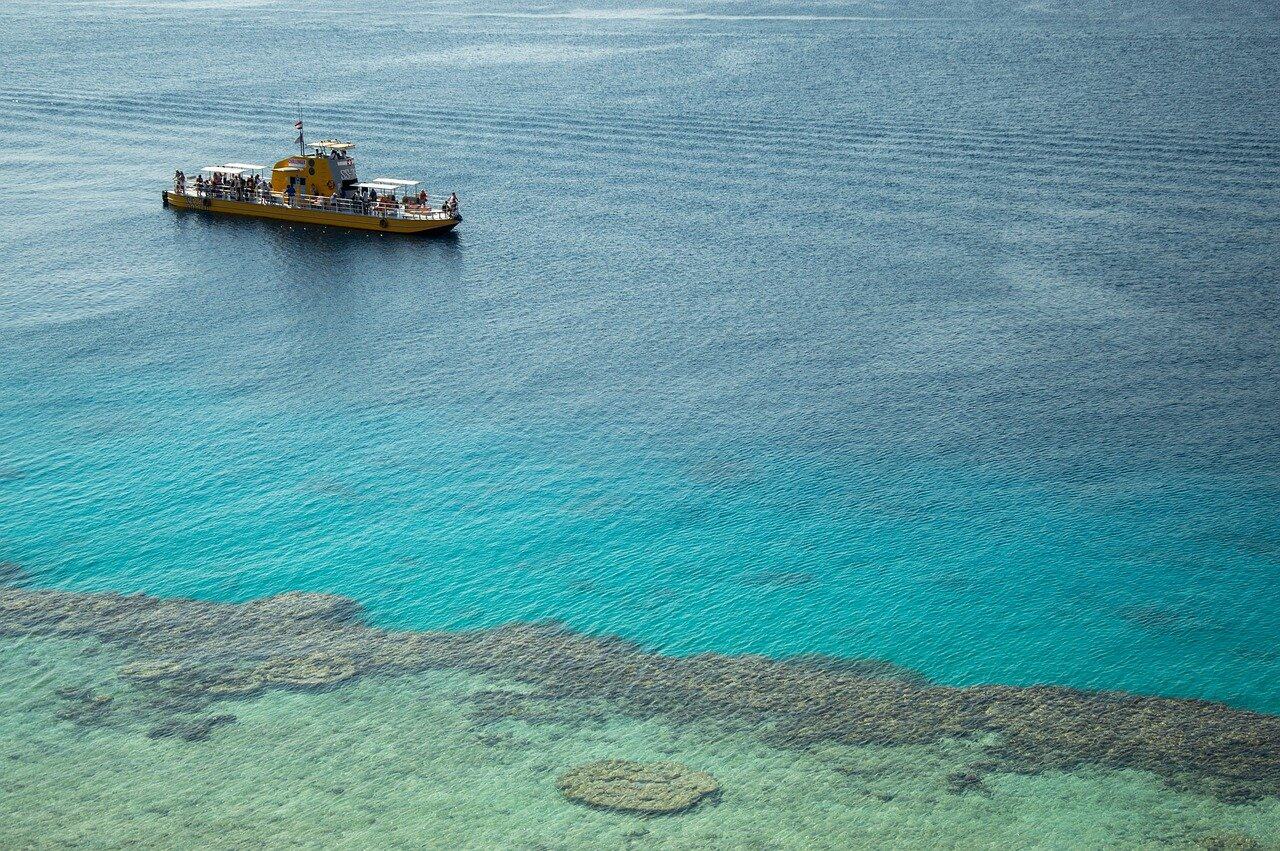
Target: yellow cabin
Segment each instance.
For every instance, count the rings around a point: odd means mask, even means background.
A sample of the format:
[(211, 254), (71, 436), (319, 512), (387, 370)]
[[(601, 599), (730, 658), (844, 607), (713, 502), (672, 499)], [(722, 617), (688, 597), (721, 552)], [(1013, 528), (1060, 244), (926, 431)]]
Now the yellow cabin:
[(176, 208), (393, 233), (444, 233), (461, 223), (456, 193), (434, 195), (420, 188), (420, 181), (383, 177), (365, 183), (358, 180), (350, 142), (327, 140), (306, 146), (299, 125), (299, 154), (281, 159), (268, 172), (265, 166), (237, 162), (205, 167), (194, 177), (175, 171), (173, 188), (163, 193), (163, 204)]

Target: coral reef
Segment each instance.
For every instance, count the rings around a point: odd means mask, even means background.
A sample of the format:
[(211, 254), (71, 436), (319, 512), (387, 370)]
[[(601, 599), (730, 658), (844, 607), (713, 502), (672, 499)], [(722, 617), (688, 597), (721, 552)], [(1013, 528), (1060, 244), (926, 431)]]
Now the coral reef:
[(560, 777), (557, 784), (562, 794), (570, 800), (599, 808), (653, 815), (678, 813), (693, 807), (705, 798), (719, 792), (719, 782), (711, 775), (673, 762), (643, 763), (618, 759), (609, 759), (579, 765)]
[(125, 664), (119, 668), (117, 673), (121, 678), (145, 681), (151, 681), (178, 677), (186, 670), (186, 666), (176, 661), (163, 659), (148, 659)]
[(978, 792), (990, 795), (990, 791), (983, 781), (981, 775), (976, 772), (966, 770), (951, 773), (946, 777), (948, 790), (954, 794), (962, 794), (968, 792)]
[(320, 688), (335, 685), (356, 676), (357, 668), (350, 658), (315, 653), (304, 657), (272, 659), (260, 666), (256, 673), (264, 682), (299, 688)]
[(886, 664), (807, 657), (792, 661), (749, 655), (703, 654), (679, 658), (652, 653), (620, 638), (581, 635), (553, 623), (514, 624), (487, 630), (445, 632), (384, 630), (365, 625), (355, 602), (325, 594), (285, 594), (243, 604), (0, 587), (0, 634), (86, 635), (138, 656), (120, 672), (138, 687), (158, 692), (155, 701), (176, 711), (197, 711), (212, 700), (255, 694), (261, 688), (334, 688), (364, 675), (446, 669), (496, 673), (531, 687), (532, 695), (485, 695), (476, 699), (478, 719), (519, 718), (551, 721), (563, 716), (556, 701), (607, 701), (611, 712), (692, 721), (714, 720), (751, 728), (781, 747), (808, 748), (827, 741), (849, 744), (926, 744), (949, 738), (982, 742), (982, 773), (1070, 770), (1085, 766), (1148, 771), (1172, 786), (1235, 802), (1280, 795), (1280, 718), (1205, 701), (1149, 697), (1048, 686), (942, 686)]
[(326, 593), (288, 592), (244, 603), (241, 609), (246, 616), (270, 622), (276, 622), (293, 619), (308, 621), (325, 621), (336, 623), (358, 621), (363, 618), (363, 608), (358, 602), (350, 598)]
[(258, 670), (227, 669), (229, 670), (216, 670), (207, 672), (196, 681), (204, 693), (214, 698), (242, 697), (254, 694), (262, 690), (267, 682)]
[(920, 672), (887, 660), (834, 657), (822, 654), (803, 654), (787, 657), (783, 660), (789, 665), (809, 667), (834, 673), (857, 676), (869, 679), (889, 679), (920, 686), (932, 684), (929, 678)]
[(55, 712), (57, 718), (83, 726), (99, 725), (107, 722), (115, 707), (113, 695), (95, 693), (91, 689), (82, 687), (64, 687), (56, 690), (56, 695), (63, 701), (63, 705)]
[(251, 695), (261, 690), (266, 685), (263, 677), (257, 670), (215, 667), (204, 668), (165, 659), (144, 659), (123, 665), (118, 670), (119, 677), (141, 683), (150, 683), (171, 693), (192, 696), (205, 696), (210, 700)]
[(29, 581), (31, 577), (26, 570), (16, 563), (10, 562), (0, 562), (0, 584), (9, 585), (20, 585)]

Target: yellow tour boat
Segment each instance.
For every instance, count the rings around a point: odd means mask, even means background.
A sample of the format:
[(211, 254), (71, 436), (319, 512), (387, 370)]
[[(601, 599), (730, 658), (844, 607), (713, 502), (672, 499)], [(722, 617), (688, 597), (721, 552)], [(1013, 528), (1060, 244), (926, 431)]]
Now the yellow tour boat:
[(174, 208), (280, 220), (305, 224), (333, 226), (401, 234), (446, 233), (462, 221), (456, 194), (432, 198), (417, 181), (385, 178), (361, 183), (357, 178), (349, 141), (327, 140), (306, 146), (298, 121), (299, 155), (284, 157), (267, 172), (266, 166), (236, 162), (203, 168), (193, 179), (181, 171), (175, 172), (173, 188), (163, 193), (163, 203)]

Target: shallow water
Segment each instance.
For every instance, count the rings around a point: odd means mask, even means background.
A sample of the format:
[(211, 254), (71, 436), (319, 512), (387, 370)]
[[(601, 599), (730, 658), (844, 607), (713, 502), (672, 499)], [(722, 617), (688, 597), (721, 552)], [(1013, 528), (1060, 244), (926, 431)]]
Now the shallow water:
[[(714, 847), (1005, 847), (1037, 841), (1049, 847), (1178, 844), (1185, 836), (1277, 835), (1280, 810), (1275, 801), (1222, 810), (1201, 797), (1171, 794), (1145, 777), (1117, 779), (1089, 771), (1032, 776), (1000, 775), (979, 792), (948, 792), (947, 775), (966, 764), (967, 748), (954, 744), (915, 748), (829, 747), (812, 754), (773, 749), (742, 733), (621, 718), (611, 720), (476, 723), (466, 695), (513, 684), (491, 678), (434, 674), (366, 680), (337, 692), (316, 695), (275, 692), (255, 701), (228, 703), (238, 719), (202, 743), (146, 738), (145, 727), (123, 720), (89, 729), (47, 723), (55, 699), (44, 694), (49, 672), (79, 681), (95, 676), (125, 700), (103, 654), (86, 663), (78, 643), (38, 642), (4, 665), (6, 681), (29, 686), (25, 700), (9, 700), (0, 737), (9, 753), (7, 843), (117, 846), (142, 837), (157, 846), (243, 847), (247, 846), (651, 848)], [(650, 760), (680, 760), (713, 772), (727, 788), (719, 803), (672, 818), (641, 818), (566, 805), (553, 782), (563, 768), (603, 754)]]
[[(8, 589), (0, 593), (0, 627), (11, 649), (0, 666), (6, 686), (0, 734), (10, 771), (5, 794), (18, 817), (5, 827), (16, 844), (148, 844), (228, 847), (310, 844), (362, 847), (1011, 847), (1253, 847), (1280, 835), (1280, 719), (1200, 702), (1135, 700), (1124, 695), (1053, 689), (954, 689), (932, 686), (907, 670), (828, 661), (780, 665), (763, 657), (670, 657), (544, 625), (465, 632), (409, 632), (368, 628), (347, 599), (288, 594), (236, 606), (196, 601)], [(585, 808), (562, 797), (559, 786), (569, 769), (604, 758), (698, 767), (714, 777), (715, 796), (663, 817)]]
[[(618, 634), (662, 653), (822, 654), (891, 662), (945, 685), (1045, 683), (1190, 698), (1280, 714), (1278, 347), (1277, 12), (1268, 4), (695, 3), (673, 8), (404, 3), (312, 7), (276, 2), (20, 3), (0, 7), (0, 251), (0, 561), (20, 566), (29, 586), (244, 601), (296, 588), (350, 595), (384, 628), (461, 629), (553, 618), (584, 634)], [(854, 844), (1152, 844), (1232, 830), (1275, 842), (1274, 799), (1230, 805), (1126, 769), (991, 775), (988, 794), (952, 794), (942, 772), (882, 771), (888, 802), (812, 768), (813, 753), (675, 720), (606, 711), (608, 736), (534, 724), (478, 762), (447, 695), (473, 687), (454, 673), (369, 678), (322, 695), (269, 692), (198, 744), (149, 739), (128, 725), (89, 729), (56, 719), (53, 672), (77, 664), (112, 682), (114, 666), (48, 636), (24, 637), (34, 671), (6, 656), (4, 742), (47, 741), (21, 760), (43, 783), (5, 792), (16, 844), (50, 838), (52, 811), (78, 801), (61, 830), (103, 831), (103, 843), (238, 831), (257, 839), (345, 825), (355, 846), (375, 835), (420, 844), (428, 823), (481, 843), (811, 844), (833, 834)], [(453, 238), (414, 242), (177, 215), (156, 198), (173, 167), (271, 159), (287, 150), (299, 101), (311, 136), (351, 135), (365, 176), (430, 174), (428, 189), (460, 191), (467, 221)], [(653, 759), (667, 740), (678, 758), (723, 780), (721, 802), (645, 825), (559, 800), (553, 780), (572, 763), (615, 756)], [(342, 739), (353, 777), (349, 812), (315, 792), (305, 767), (344, 707), (385, 721), (367, 738), (388, 766)], [(251, 748), (272, 739), (291, 766), (293, 811), (235, 791), (255, 782)], [(125, 798), (180, 795), (165, 779), (178, 754), (208, 768), (204, 806), (170, 801), (170, 823)], [(400, 743), (422, 729), (453, 743), (421, 778), (395, 781)], [(403, 790), (370, 835), (355, 814), (382, 784)], [(900, 765), (918, 757), (898, 746), (849, 759)], [(928, 764), (964, 763), (940, 740)], [(428, 711), (408, 695), (425, 688), (445, 695)], [(308, 20), (302, 37), (279, 26), (291, 14)]]

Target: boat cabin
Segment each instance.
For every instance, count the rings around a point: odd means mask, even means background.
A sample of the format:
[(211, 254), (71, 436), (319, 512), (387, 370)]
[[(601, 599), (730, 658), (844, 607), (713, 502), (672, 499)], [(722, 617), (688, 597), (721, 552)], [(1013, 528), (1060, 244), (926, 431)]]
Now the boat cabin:
[(287, 157), (277, 162), (272, 170), (271, 187), (274, 192), (284, 194), (291, 185), (298, 196), (306, 195), (327, 197), (336, 192), (341, 197), (348, 197), (357, 182), (354, 161), (348, 153), (356, 146), (352, 143), (335, 140), (326, 140), (305, 146), (311, 152)]

